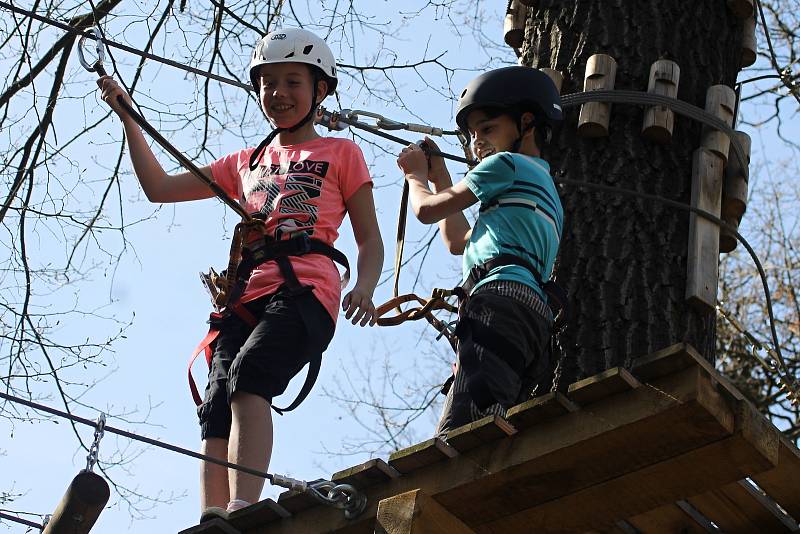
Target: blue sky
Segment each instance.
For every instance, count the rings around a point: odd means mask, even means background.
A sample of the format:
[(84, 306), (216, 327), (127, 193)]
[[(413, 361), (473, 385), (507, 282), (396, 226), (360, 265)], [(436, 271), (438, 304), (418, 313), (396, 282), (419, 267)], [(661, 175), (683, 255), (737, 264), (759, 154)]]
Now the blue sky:
[[(127, 418), (111, 418), (108, 424), (194, 450), (199, 444), (198, 425), (186, 379), (186, 361), (203, 334), (210, 305), (196, 273), (212, 265), (221, 268), (227, 260), (230, 233), (237, 216), (215, 200), (159, 207), (146, 202), (133, 176), (124, 178), (120, 197), (128, 222), (148, 217), (156, 209), (155, 217), (130, 227), (126, 234), (129, 245), (117, 268), (99, 268), (92, 277), (55, 294), (52, 306), (65, 308), (76, 298), (82, 306), (130, 324), (107, 358), (107, 368), (73, 369), (67, 376), (78, 381), (103, 380), (87, 391), (82, 401), (111, 413), (131, 413)], [(270, 470), (297, 478), (316, 479), (368, 459), (367, 454), (349, 453), (348, 443), (365, 439), (368, 433), (322, 391), (351, 395), (349, 383), (362, 389), (365, 376), (395, 399), (403, 397), (408, 380), (420, 375), (431, 381), (448, 374), (446, 343), (440, 341), (433, 355), (424, 322), (383, 329), (360, 329), (340, 318), (335, 338), (326, 353), (316, 390), (299, 409), (283, 417), (275, 417), (275, 447)], [(102, 513), (94, 532), (175, 532), (194, 524), (199, 516), (197, 488), (199, 461), (107, 434), (100, 446), (100, 459), (113, 460), (122, 451), (135, 459), (111, 472), (118, 481), (143, 494), (177, 498), (171, 505), (157, 505), (147, 513), (154, 518), (131, 522), (129, 510), (112, 493), (113, 506)], [(53, 511), (72, 477), (85, 466), (85, 452), (79, 449), (69, 425), (63, 421), (16, 422), (12, 427), (4, 420), (0, 421), (0, 489), (23, 494), (9, 508), (44, 514)], [(378, 64), (385, 64), (393, 51), (399, 64), (444, 53), (442, 63), (467, 69), (516, 62), (512, 49), (480, 47), (467, 31), (460, 36), (430, 8), (405, 25), (397, 6), (410, 13), (426, 2), (389, 2), (372, 3), (375, 20), (392, 21), (392, 37), (380, 41), (375, 34), (360, 35), (354, 52), (333, 48), (342, 62), (366, 62), (372, 54), (379, 54)], [(475, 73), (460, 71), (448, 82), (437, 67), (396, 74), (397, 90), (410, 112), (393, 99), (380, 103), (347, 79), (340, 86), (341, 107), (373, 110), (393, 119), (452, 127), (454, 103), (450, 93), (457, 93)], [(376, 203), (386, 249), (385, 270), (391, 269), (401, 178), (392, 155), (361, 142), (375, 178)], [(193, 101), (196, 79), (166, 67), (148, 65), (139, 88), (154, 98), (140, 100), (157, 109), (189, 113), (200, 105)], [(69, 86), (56, 114), (60, 123), (96, 121), (105, 110), (95, 98), (78, 99), (94, 85), (94, 75), (85, 72), (74, 57), (68, 69)], [(107, 159), (122, 131), (118, 120), (111, 118), (92, 135), (92, 143), (70, 148), (72, 157), (86, 163), (85, 177), (101, 180), (113, 162)], [(423, 296), (433, 287), (451, 286), (458, 281), (459, 263), (436, 240), (415, 288)], [(108, 322), (86, 318), (61, 325), (64, 334), (77, 340), (111, 332)], [(224, 85), (217, 95), (246, 114), (263, 135), (267, 126), (255, 108), (242, 105), (241, 90)], [(491, 2), (483, 26), (484, 32), (500, 43), (504, 2)], [(439, 413), (435, 408), (419, 419), (406, 439), (413, 441), (428, 438)], [(770, 130), (752, 133), (754, 161), (764, 162), (763, 148), (777, 146)], [(407, 255), (415, 249), (414, 243), (429, 238), (428, 229), (409, 219)], [(214, 149), (219, 156), (242, 147), (234, 137), (220, 131)], [(344, 223), (338, 245), (355, 264), (356, 254), (348, 222)], [(44, 254), (62, 246), (57, 238), (41, 232), (35, 249)], [(180, 148), (188, 149), (194, 141), (191, 132), (172, 132), (167, 136)], [(112, 26), (111, 34), (133, 46), (142, 46), (135, 32), (122, 33)], [(115, 50), (128, 80), (135, 59)], [(379, 304), (391, 295), (391, 283), (379, 286), (374, 300)], [(404, 270), (402, 290), (410, 290), (418, 273)], [(95, 200), (98, 191), (86, 185), (73, 193)], [(280, 402), (290, 400), (304, 379), (300, 375)], [(204, 363), (194, 366), (198, 384), (204, 384)], [(76, 414), (93, 419), (97, 413), (76, 405)], [(92, 428), (78, 427), (86, 442), (92, 438)], [(3, 525), (0, 531), (25, 532), (24, 527)], [(279, 491), (267, 486), (262, 497), (275, 497)], [(769, 153), (773, 162), (788, 156), (787, 152)], [(332, 98), (323, 103), (330, 109), (339, 107)], [(381, 143), (394, 154), (402, 147)], [(452, 163), (454, 177), (465, 168)], [(426, 88), (420, 76), (441, 91)], [(400, 133), (409, 139), (418, 139), (418, 134)], [(43, 402), (60, 407), (53, 397)], [(253, 143), (260, 140), (253, 127)], [(742, 231), (747, 237), (747, 216)]]
[[(92, 277), (56, 292), (48, 304), (61, 309), (73, 303), (130, 324), (106, 359), (107, 367), (69, 370), (68, 378), (85, 383), (104, 378), (82, 396), (81, 401), (112, 414), (127, 413), (129, 417), (109, 419), (108, 424), (194, 450), (199, 444), (199, 428), (186, 381), (186, 364), (191, 351), (204, 335), (210, 305), (196, 273), (213, 265), (220, 269), (227, 261), (230, 231), (237, 220), (235, 214), (215, 200), (158, 207), (145, 201), (132, 174), (122, 180), (121, 196), (127, 222), (146, 218), (156, 209), (156, 217), (131, 226), (125, 234), (129, 244), (117, 267), (96, 269)], [(368, 454), (337, 455), (346, 442), (366, 434), (342, 409), (323, 394), (323, 390), (350, 395), (348, 381), (358, 386), (365, 375), (384, 380), (386, 362), (399, 377), (409, 377), (424, 369), (430, 381), (445, 378), (449, 368), (440, 357), (432, 358), (424, 323), (377, 330), (356, 328), (341, 318), (314, 392), (298, 410), (275, 420), (275, 447), (270, 470), (297, 478), (316, 479), (368, 459)], [(198, 517), (198, 460), (132, 442), (107, 433), (101, 444), (100, 458), (112, 461), (122, 452), (135, 458), (128, 464), (110, 471), (117, 481), (142, 494), (177, 498), (171, 505), (158, 505), (146, 513), (154, 518), (132, 522), (126, 505), (118, 503), (102, 513), (94, 532), (174, 532), (195, 524)], [(0, 421), (0, 488), (21, 494), (8, 508), (33, 513), (51, 513), (74, 475), (85, 466), (85, 452), (79, 448), (69, 425), (64, 420), (8, 423)], [(375, 34), (361, 34), (354, 53), (333, 47), (341, 62), (366, 64), (375, 53), (379, 64), (387, 64), (393, 50), (399, 63), (414, 61), (439, 55), (447, 66), (470, 68), (515, 62), (513, 51), (505, 46), (490, 50), (479, 47), (469, 33), (459, 37), (429, 9), (409, 27), (397, 16), (399, 1), (375, 4), (374, 20), (388, 20), (396, 30), (382, 42)], [(381, 104), (348, 79), (339, 84), (341, 107), (376, 111), (394, 119), (452, 128), (454, 103), (442, 69), (425, 67), (413, 72), (395, 74), (399, 94), (414, 115), (391, 99)], [(375, 178), (376, 204), (385, 244), (387, 277), (392, 264), (401, 179), (394, 156), (360, 142)], [(190, 113), (198, 105), (194, 99), (195, 77), (149, 63), (138, 89), (154, 98), (138, 97), (139, 102), (156, 109)], [(95, 98), (78, 98), (93, 87), (95, 76), (83, 70), (74, 56), (66, 73), (70, 83), (55, 113), (60, 140), (67, 138), (65, 124), (81, 124), (99, 119), (106, 110)], [(103, 180), (112, 164), (122, 126), (114, 117), (103, 123), (91, 137), (92, 143), (71, 147), (71, 157), (86, 166), (82, 175), (90, 180)], [(459, 259), (447, 255), (437, 240), (427, 258), (428, 269), (420, 275), (416, 291), (423, 296), (434, 286), (451, 286), (458, 281)], [(107, 334), (116, 328), (108, 322), (86, 317), (60, 325), (62, 336), (76, 340)], [(502, 41), (502, 7), (498, 1), (488, 14), (483, 29), (497, 41)], [(415, 424), (409, 442), (430, 437), (439, 411), (433, 410)], [(34, 247), (42, 254), (54, 254), (63, 247), (57, 237), (41, 232)], [(344, 221), (338, 245), (355, 265), (356, 254), (348, 220)], [(430, 234), (412, 217), (409, 222), (407, 255), (415, 250), (414, 242)], [(218, 156), (241, 148), (241, 142), (221, 132), (214, 148)], [(253, 144), (267, 131), (264, 119), (249, 105), (245, 111), (255, 126)], [(239, 88), (222, 86), (218, 97), (237, 102), (234, 112), (244, 111)], [(137, 58), (112, 50), (129, 82)], [(111, 25), (106, 31), (133, 46), (141, 47), (142, 40)], [(173, 131), (166, 136), (185, 151), (193, 145), (192, 136)], [(457, 72), (452, 79), (452, 92), (458, 92), (475, 72)], [(86, 185), (73, 192), (89, 201), (98, 199), (98, 190)], [(388, 282), (376, 290), (375, 303), (386, 301), (392, 290)], [(286, 404), (303, 383), (301, 374), (279, 402)], [(402, 290), (410, 290), (417, 272), (404, 271)], [(194, 369), (199, 385), (204, 385), (205, 363), (198, 361)], [(97, 412), (74, 405), (75, 414), (93, 419)], [(77, 429), (88, 443), (94, 430), (80, 425)], [(399, 388), (402, 397), (403, 379), (393, 378), (384, 385)], [(25, 532), (25, 527), (2, 525), (0, 531)], [(62, 408), (56, 396), (42, 399), (43, 403)], [(276, 497), (280, 490), (266, 486), (263, 497)], [(112, 235), (109, 242), (116, 251), (121, 248), (120, 238)], [(109, 262), (109, 258), (96, 254), (83, 260)], [(425, 2), (402, 2), (408, 12)], [(395, 154), (402, 147), (386, 142), (381, 144)], [(323, 104), (331, 110), (340, 107), (331, 97)], [(438, 355), (447, 355), (447, 344), (441, 340)], [(420, 76), (440, 90), (427, 90)], [(416, 140), (420, 134), (400, 133), (401, 137)], [(166, 168), (174, 163), (164, 155), (161, 162)], [(460, 155), (457, 146), (442, 147)], [(465, 170), (453, 164), (454, 174)], [(127, 158), (122, 169), (131, 169)]]

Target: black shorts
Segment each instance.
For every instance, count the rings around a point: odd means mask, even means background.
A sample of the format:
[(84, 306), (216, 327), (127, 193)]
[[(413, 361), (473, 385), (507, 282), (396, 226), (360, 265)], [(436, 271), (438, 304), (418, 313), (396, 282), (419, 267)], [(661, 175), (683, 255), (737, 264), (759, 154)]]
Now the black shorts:
[(549, 344), (553, 320), (551, 311), (532, 289), (524, 284), (511, 281), (489, 282), (478, 288), (460, 309), (456, 334), (458, 338), (458, 367), (446, 401), (436, 435), (444, 435), (448, 431), (490, 414), (504, 416), (507, 409), (529, 398), (532, 390), (549, 375), (550, 359)]
[(283, 393), (291, 380), (309, 361), (322, 355), (334, 334), (334, 323), (327, 311), (310, 290), (293, 295), (283, 290), (249, 302), (244, 305), (259, 321), (252, 328), (234, 314), (222, 319), (219, 334), (213, 345), (213, 355), (203, 404), (198, 409), (202, 438), (216, 437), (228, 439), (231, 423), (230, 397), (237, 391), (259, 395), (271, 404), (274, 397)]

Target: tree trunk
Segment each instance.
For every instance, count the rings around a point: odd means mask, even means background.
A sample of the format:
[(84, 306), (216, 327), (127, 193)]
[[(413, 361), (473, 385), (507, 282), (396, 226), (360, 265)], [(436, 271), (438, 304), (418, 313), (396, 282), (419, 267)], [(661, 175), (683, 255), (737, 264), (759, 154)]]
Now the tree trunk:
[[(689, 213), (649, 201), (562, 186), (560, 190), (566, 219), (557, 269), (557, 280), (567, 288), (574, 313), (561, 339), (566, 353), (561, 385), (615, 366), (629, 366), (634, 359), (680, 341), (688, 342), (713, 362), (715, 333), (714, 315), (694, 308), (686, 300)], [(616, 89), (647, 91), (650, 64), (661, 58), (675, 61), (681, 69), (678, 98), (703, 109), (707, 89), (714, 84), (734, 85), (739, 66), (742, 22), (727, 9), (725, 0), (671, 2), (606, 0), (538, 1), (529, 12), (522, 58), (524, 65), (557, 69), (565, 76), (562, 94), (582, 91), (587, 58), (596, 53), (608, 54), (617, 60)], [(633, 105), (613, 104), (608, 137), (584, 138), (577, 136), (578, 107), (567, 109), (564, 124), (543, 156), (551, 163), (553, 175), (649, 193), (688, 204), (691, 198), (692, 154), (700, 145), (701, 125), (676, 113), (672, 141), (662, 146), (640, 136), (644, 109)]]

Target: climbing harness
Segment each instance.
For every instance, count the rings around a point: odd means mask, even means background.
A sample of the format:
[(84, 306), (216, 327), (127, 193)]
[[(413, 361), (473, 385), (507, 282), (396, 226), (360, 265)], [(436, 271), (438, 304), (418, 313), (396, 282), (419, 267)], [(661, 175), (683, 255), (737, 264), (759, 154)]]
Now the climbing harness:
[[(231, 245), (230, 262), (223, 277), (211, 269), (208, 274), (201, 273), (201, 279), (211, 295), (215, 310), (209, 317), (210, 329), (191, 356), (188, 369), (188, 380), (193, 399), (197, 407), (203, 403), (190, 369), (200, 353), (204, 352), (206, 361), (210, 368), (213, 355), (212, 346), (219, 334), (222, 322), (231, 312), (253, 329), (257, 323), (257, 319), (239, 300), (253, 271), (257, 266), (269, 261), (276, 261), (284, 280), (285, 290), (292, 294), (298, 294), (311, 290), (311, 286), (301, 286), (288, 257), (310, 254), (322, 254), (343, 267), (345, 271), (340, 282), (343, 289), (348, 284), (350, 276), (349, 262), (343, 253), (322, 241), (310, 237), (304, 232), (285, 240), (277, 240), (263, 232), (264, 225), (257, 225), (254, 232), (250, 231), (254, 224), (244, 221), (236, 225)], [(321, 367), (321, 353), (311, 360), (304, 384), (294, 400), (286, 408), (271, 407), (278, 414), (293, 410), (303, 402), (313, 388)]]
[[(309, 495), (319, 502), (344, 510), (346, 518), (351, 519), (355, 518), (365, 509), (367, 500), (365, 495), (349, 484), (337, 484), (331, 481), (323, 480), (308, 482), (281, 475), (261, 471), (202, 454), (197, 452), (109, 426), (103, 422), (102, 431), (112, 433), (127, 438), (198, 459), (224, 467), (237, 470), (248, 474), (266, 479), (273, 485)], [(97, 429), (100, 423), (76, 415), (12, 395), (0, 391), (0, 399), (18, 404)]]

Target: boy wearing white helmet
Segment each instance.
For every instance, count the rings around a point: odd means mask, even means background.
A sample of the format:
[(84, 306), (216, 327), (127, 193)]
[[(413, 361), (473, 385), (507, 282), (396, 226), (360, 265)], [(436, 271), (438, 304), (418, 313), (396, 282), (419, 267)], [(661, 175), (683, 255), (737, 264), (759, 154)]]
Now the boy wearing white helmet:
[[(445, 244), (452, 254), (463, 254), (463, 284), (456, 335), (458, 339), (458, 361), (454, 378), (448, 382), (447, 399), (436, 434), (445, 437), (448, 431), (491, 414), (503, 416), (508, 408), (527, 399), (548, 374), (550, 365), (549, 345), (553, 320), (546, 289), (557, 253), (563, 226), (563, 209), (546, 161), (541, 159), (540, 148), (550, 140), (551, 128), (561, 121), (560, 98), (551, 80), (539, 70), (515, 65), (486, 72), (469, 83), (459, 99), (456, 121), (460, 129), (471, 138), (473, 152), (480, 162), (458, 183), (454, 185), (441, 157), (427, 157), (421, 146), (413, 145), (404, 148), (397, 161), (410, 185), (410, 201), (418, 218), (425, 223), (438, 223)], [(471, 228), (462, 210), (480, 202), (479, 216)], [(435, 144), (426, 137), (426, 143), (436, 149)]]
[[(342, 309), (353, 324), (374, 325), (376, 318), (372, 298), (383, 263), (383, 246), (376, 219), (371, 179), (361, 151), (350, 139), (319, 137), (312, 121), (318, 105), (337, 88), (335, 59), (325, 41), (300, 28), (288, 28), (267, 33), (257, 44), (252, 55), (249, 74), (264, 113), (275, 129), (255, 148), (246, 148), (223, 157), (200, 169), (265, 224), (266, 235), (252, 248), (272, 259), (260, 263), (243, 253), (244, 275), (240, 264), (238, 293), (229, 300), (226, 311), (211, 324), (219, 333), (213, 341), (208, 385), (199, 410), (203, 454), (267, 472), (272, 448), (272, 416), (272, 398), (282, 394), (291, 379), (308, 363), (310, 371), (306, 386), (310, 388), (322, 354), (332, 338), (341, 298), (340, 275), (332, 260), (341, 261), (341, 254), (332, 247), (345, 214), (349, 214), (358, 248), (358, 278), (354, 288), (341, 301)], [(117, 105), (117, 96), (130, 99), (111, 77), (100, 78), (102, 97), (123, 120), (135, 172), (148, 199), (158, 203), (210, 198), (213, 192), (189, 173), (168, 175), (159, 164), (135, 122)], [(218, 517), (258, 501), (265, 479), (204, 462), (201, 471), (201, 505), (204, 519)], [(294, 408), (308, 391), (304, 391), (288, 409)]]

